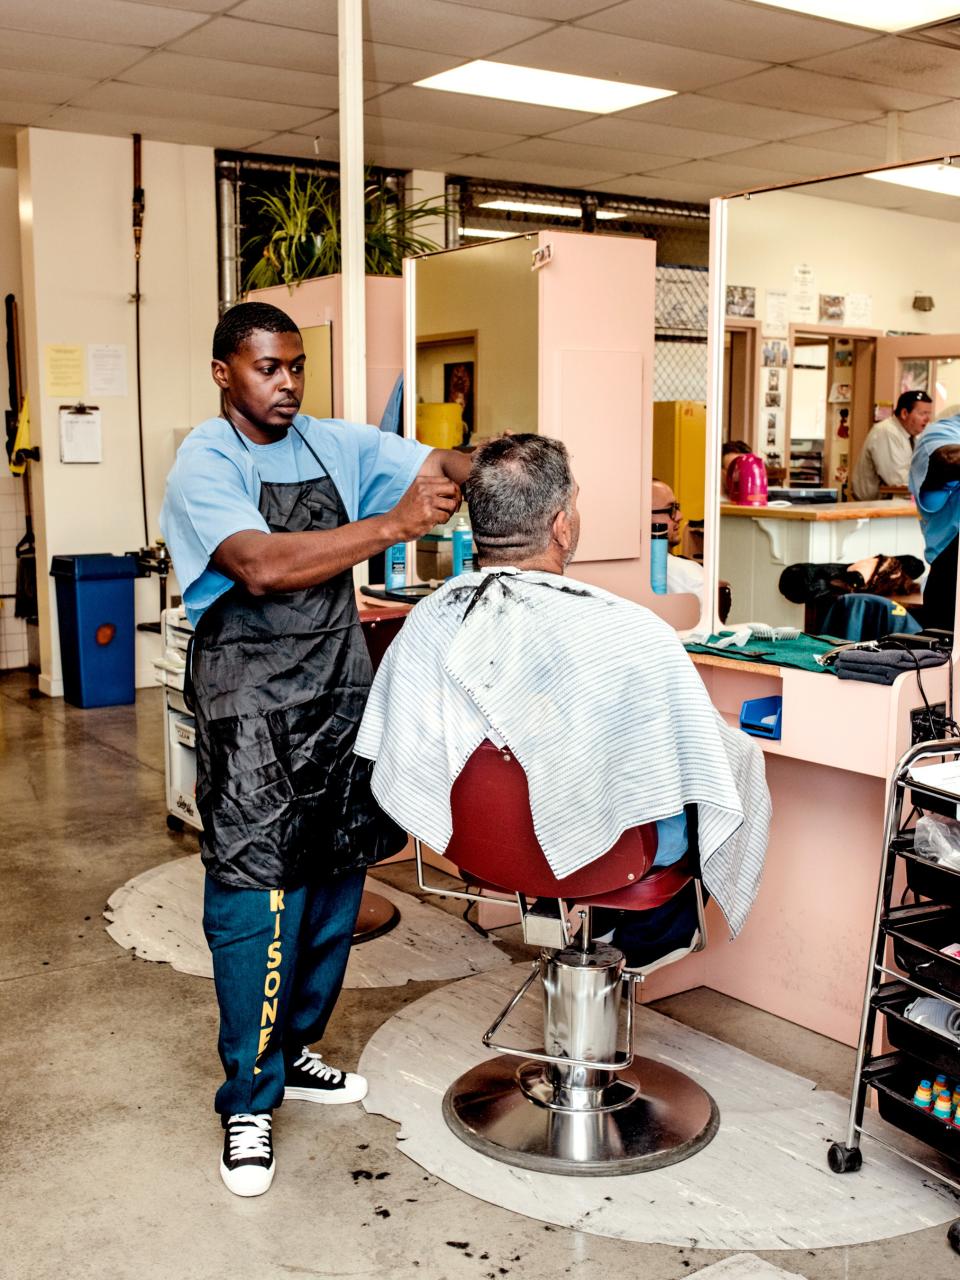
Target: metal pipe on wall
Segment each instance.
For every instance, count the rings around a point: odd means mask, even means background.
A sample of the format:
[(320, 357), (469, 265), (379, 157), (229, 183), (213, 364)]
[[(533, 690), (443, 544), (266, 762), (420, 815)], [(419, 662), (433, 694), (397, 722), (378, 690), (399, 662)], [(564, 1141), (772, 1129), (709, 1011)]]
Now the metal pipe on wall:
[(340, 190), (342, 255), (343, 359), (343, 415), (348, 421), (366, 422), (365, 230), (364, 203), (362, 0), (338, 0), (339, 101), (340, 105)]
[(221, 164), (217, 186), (219, 268), (219, 305), (221, 314), (236, 303), (240, 293), (239, 270), (240, 263), (239, 220), (237, 210), (239, 190), (239, 180), (236, 171), (232, 176), (225, 176)]

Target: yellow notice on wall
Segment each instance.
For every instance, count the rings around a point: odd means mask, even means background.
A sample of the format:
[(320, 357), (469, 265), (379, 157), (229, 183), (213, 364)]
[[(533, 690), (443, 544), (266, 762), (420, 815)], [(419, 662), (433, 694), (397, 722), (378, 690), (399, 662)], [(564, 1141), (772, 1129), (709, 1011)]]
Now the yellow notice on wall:
[(47, 395), (59, 397), (80, 399), (84, 394), (84, 347), (52, 344), (45, 347), (45, 390)]

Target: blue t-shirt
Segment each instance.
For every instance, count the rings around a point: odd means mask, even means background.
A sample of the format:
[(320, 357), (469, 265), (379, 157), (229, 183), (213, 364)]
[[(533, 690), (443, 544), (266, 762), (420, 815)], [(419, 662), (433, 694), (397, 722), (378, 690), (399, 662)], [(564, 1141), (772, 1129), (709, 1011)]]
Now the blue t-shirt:
[(951, 480), (936, 488), (925, 487), (928, 468), (934, 452), (946, 445), (960, 445), (960, 414), (928, 425), (916, 440), (909, 476), (909, 486), (918, 508), (925, 545), (925, 559), (931, 564), (960, 532), (960, 481)]
[[(225, 539), (244, 530), (270, 531), (259, 511), (260, 482), (287, 483), (318, 478), (324, 471), (296, 432), (289, 429), (283, 439), (263, 446), (239, 437), (223, 418), (213, 418), (195, 428), (180, 447), (168, 479), (159, 525), (169, 548), (190, 622), (195, 626), (205, 610), (235, 583), (210, 565), (210, 556)], [(396, 505), (420, 470), (430, 449), (426, 446), (368, 426), (299, 415), (292, 421), (323, 463), (340, 494), (350, 521), (384, 513)]]

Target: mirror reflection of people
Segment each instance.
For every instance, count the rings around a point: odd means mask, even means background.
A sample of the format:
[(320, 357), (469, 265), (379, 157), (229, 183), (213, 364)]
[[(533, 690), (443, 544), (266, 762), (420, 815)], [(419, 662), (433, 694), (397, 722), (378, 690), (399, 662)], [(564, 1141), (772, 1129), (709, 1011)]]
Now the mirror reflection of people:
[(722, 493), (729, 498), (728, 473), (730, 465), (737, 456), (750, 454), (754, 451), (746, 441), (738, 439), (724, 442), (721, 454), (720, 484)]
[(909, 485), (918, 509), (924, 540), (924, 556), (930, 568), (924, 588), (922, 620), (925, 628), (954, 629), (957, 582), (958, 540), (960, 536), (960, 414), (933, 423), (925, 429), (916, 444), (909, 475)]
[(702, 565), (695, 561), (672, 553), (681, 541), (680, 522), (682, 514), (680, 506), (671, 487), (663, 481), (654, 479), (651, 492), (652, 501), (651, 524), (666, 524), (669, 553), (667, 557), (667, 594), (694, 594), (702, 605), (703, 600), (704, 572)]
[(851, 485), (854, 498), (861, 500), (872, 500), (878, 498), (881, 486), (907, 487), (916, 440), (926, 428), (932, 415), (932, 399), (925, 391), (913, 390), (900, 394), (893, 415), (871, 427), (853, 470)]

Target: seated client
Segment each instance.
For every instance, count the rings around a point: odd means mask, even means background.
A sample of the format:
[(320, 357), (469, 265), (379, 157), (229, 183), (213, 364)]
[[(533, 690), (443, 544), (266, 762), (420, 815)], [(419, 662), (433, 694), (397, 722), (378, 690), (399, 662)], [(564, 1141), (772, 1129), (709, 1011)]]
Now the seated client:
[[(392, 818), (441, 853), (452, 835), (450, 791), (463, 765), (485, 738), (510, 749), (527, 776), (534, 830), (553, 873), (561, 879), (605, 854), (629, 827), (657, 823), (659, 866), (682, 858), (687, 846), (686, 806), (695, 805), (703, 883), (722, 908), (733, 935), (739, 931), (754, 899), (762, 870), (770, 806), (758, 744), (722, 721), (674, 630), (647, 608), (564, 576), (579, 536), (578, 492), (562, 442), (523, 433), (490, 441), (477, 449), (468, 481), (468, 500), (480, 570), (452, 578), (411, 612), (377, 673), (354, 749), (375, 762), (372, 784), (377, 801)], [(491, 797), (491, 821), (496, 819), (496, 797)]]

